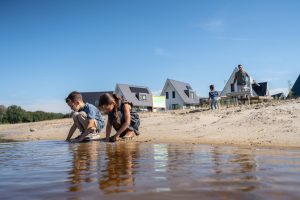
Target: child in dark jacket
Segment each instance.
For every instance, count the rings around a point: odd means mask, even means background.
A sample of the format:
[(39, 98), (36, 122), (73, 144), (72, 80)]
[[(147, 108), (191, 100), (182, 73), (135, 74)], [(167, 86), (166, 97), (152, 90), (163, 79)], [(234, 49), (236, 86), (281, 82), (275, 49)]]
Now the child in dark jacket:
[[(133, 104), (128, 102), (123, 99), (121, 100), (117, 95), (113, 94), (106, 93), (101, 96), (99, 100), (99, 109), (103, 111), (108, 114), (108, 121), (106, 127), (106, 142), (114, 141), (118, 141), (120, 138), (124, 139), (131, 138), (140, 134), (139, 132), (140, 120), (138, 115), (132, 105)], [(115, 135), (111, 138), (111, 129), (113, 127), (117, 131)]]

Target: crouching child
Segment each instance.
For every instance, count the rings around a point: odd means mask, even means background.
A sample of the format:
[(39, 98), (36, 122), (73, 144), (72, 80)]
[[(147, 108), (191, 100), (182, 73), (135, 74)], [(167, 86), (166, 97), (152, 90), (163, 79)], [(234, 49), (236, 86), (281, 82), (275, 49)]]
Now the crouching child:
[[(129, 139), (139, 135), (140, 134), (139, 129), (140, 123), (140, 119), (136, 111), (132, 106), (132, 104), (128, 102), (123, 99), (120, 99), (117, 95), (113, 94), (106, 93), (100, 97), (99, 102), (99, 108), (103, 111), (108, 114), (108, 121), (106, 127), (106, 142), (113, 142), (117, 141), (121, 139)], [(116, 130), (116, 134), (110, 138), (112, 127)]]
[[(70, 108), (74, 111), (73, 116), (73, 122), (74, 122), (69, 131), (66, 141), (73, 142), (81, 142), (87, 140), (101, 139), (100, 138), (100, 133), (104, 126), (104, 121), (102, 116), (99, 110), (93, 105), (89, 103), (84, 103), (82, 97), (82, 95), (78, 92), (75, 91), (70, 93), (66, 99), (66, 102)], [(71, 139), (76, 129), (79, 129), (80, 133), (80, 135), (74, 139)]]

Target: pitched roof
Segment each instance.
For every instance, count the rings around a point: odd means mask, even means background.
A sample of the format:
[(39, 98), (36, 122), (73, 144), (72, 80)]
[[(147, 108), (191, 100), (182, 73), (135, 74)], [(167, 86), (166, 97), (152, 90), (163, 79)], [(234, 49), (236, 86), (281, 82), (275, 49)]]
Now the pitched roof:
[[(125, 84), (116, 84), (116, 88), (115, 91), (117, 94), (117, 89), (119, 89), (121, 91), (122, 95), (127, 101), (132, 102), (133, 105), (135, 106), (152, 107), (153, 104), (152, 95), (148, 87), (142, 86), (131, 85)], [(141, 94), (142, 94), (146, 96), (146, 100), (139, 100), (138, 95)]]
[(83, 96), (83, 101), (86, 103), (87, 102), (96, 106), (97, 108), (100, 96), (106, 93), (114, 94), (113, 93), (113, 91), (104, 91), (102, 92), (81, 92), (82, 98)]
[(183, 82), (170, 79), (167, 79), (163, 90), (162, 91), (161, 95), (165, 95), (165, 91), (164, 93), (165, 88), (169, 82), (172, 85), (179, 95), (185, 104), (199, 104), (199, 98), (194, 90), (194, 98), (190, 97), (189, 96), (189, 91), (193, 91), (193, 90), (190, 84), (188, 83)]
[(280, 93), (272, 94), (271, 97), (276, 98), (286, 98), (285, 94), (282, 92)]
[(299, 97), (300, 95), (300, 75), (299, 75), (291, 90), (292, 91), (292, 95), (296, 97)]
[[(255, 84), (253, 84), (254, 82), (253, 78), (249, 75), (250, 79), (250, 82), (252, 86), (253, 91), (252, 89), (251, 93), (252, 91), (252, 96), (264, 96), (268, 95), (268, 86), (267, 82), (260, 83), (258, 84), (262, 84), (262, 86), (258, 86)], [(232, 84), (234, 80), (235, 76), (235, 73), (239, 70), (237, 69), (239, 68), (235, 67), (230, 77), (224, 87), (221, 93), (221, 96), (225, 96), (229, 93), (234, 92), (232, 91), (234, 86)], [(258, 93), (254, 90), (256, 90), (263, 95), (256, 94)], [(249, 88), (249, 86), (251, 85), (247, 84)], [(254, 89), (255, 88), (257, 89)]]

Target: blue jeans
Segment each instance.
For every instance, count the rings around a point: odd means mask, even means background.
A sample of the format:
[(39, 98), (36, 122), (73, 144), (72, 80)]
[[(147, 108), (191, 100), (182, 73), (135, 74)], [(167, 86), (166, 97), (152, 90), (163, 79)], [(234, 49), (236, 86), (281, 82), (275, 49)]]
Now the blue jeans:
[(217, 99), (212, 99), (210, 103), (211, 110), (213, 110), (217, 109)]

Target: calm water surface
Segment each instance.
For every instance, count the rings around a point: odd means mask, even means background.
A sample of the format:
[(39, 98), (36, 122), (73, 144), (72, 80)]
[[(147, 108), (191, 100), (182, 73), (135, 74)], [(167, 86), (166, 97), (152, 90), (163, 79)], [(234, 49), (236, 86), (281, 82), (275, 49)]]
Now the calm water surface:
[(60, 141), (40, 141), (36, 142), (20, 142), (0, 143), (0, 199), (142, 199), (233, 199), (300, 199), (300, 149), (283, 149), (251, 148), (224, 146), (151, 144), (126, 143), (110, 144), (96, 142), (76, 144), (70, 144)]

